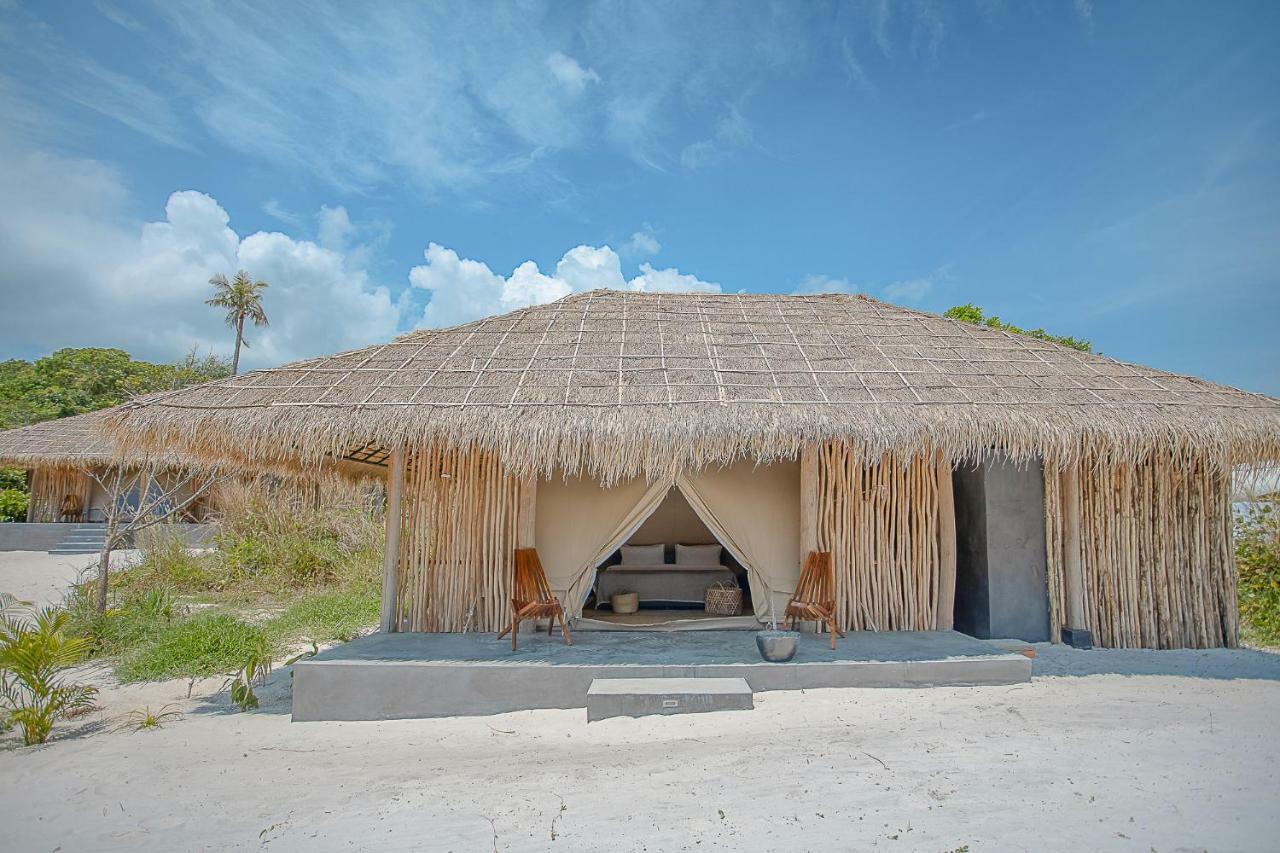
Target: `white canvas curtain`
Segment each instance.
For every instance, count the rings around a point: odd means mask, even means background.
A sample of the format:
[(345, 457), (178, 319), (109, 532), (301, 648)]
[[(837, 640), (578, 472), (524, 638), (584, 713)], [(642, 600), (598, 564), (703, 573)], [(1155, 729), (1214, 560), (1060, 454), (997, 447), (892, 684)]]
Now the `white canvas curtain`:
[(535, 544), (552, 589), (560, 598), (570, 619), (579, 615), (594, 578), (594, 569), (625, 542), (657, 508), (671, 486), (669, 481), (650, 484), (641, 479), (630, 480), (606, 489), (593, 479), (556, 477), (538, 482), (535, 518)]
[(678, 487), (700, 518), (747, 571), (756, 615), (763, 622), (770, 618), (770, 598), (779, 617), (799, 577), (800, 561), (799, 501), (800, 480), (798, 463), (780, 463), (764, 466), (746, 460), (723, 468), (712, 468), (649, 484), (637, 478), (605, 489), (595, 479), (554, 477), (538, 483), (534, 540), (551, 585), (572, 618), (578, 616), (598, 565), (628, 540), (660, 504), (671, 487)]
[(742, 461), (722, 468), (708, 468), (678, 477), (677, 484), (694, 510), (720, 541), (747, 570), (755, 615), (761, 623), (770, 620), (770, 599), (779, 620), (799, 578), (800, 566), (800, 476), (798, 463), (779, 463), (757, 466), (753, 461)]

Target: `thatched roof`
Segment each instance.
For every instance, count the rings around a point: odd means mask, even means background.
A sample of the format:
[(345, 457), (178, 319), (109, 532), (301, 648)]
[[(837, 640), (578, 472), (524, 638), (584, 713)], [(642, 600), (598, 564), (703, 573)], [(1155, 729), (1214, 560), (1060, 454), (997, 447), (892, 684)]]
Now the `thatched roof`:
[(664, 294), (598, 290), (452, 328), (415, 331), (392, 342), (164, 393), (123, 407), (113, 422), (125, 439), (256, 464), (319, 464), (335, 455), (379, 461), (393, 444), (421, 447), (434, 440), (496, 449), (516, 468), (588, 470), (610, 479), (749, 457), (767, 460), (793, 456), (805, 442), (841, 438), (876, 459), (886, 450), (939, 451), (970, 459), (998, 450), (1020, 458), (1073, 459), (1085, 450), (1134, 460), (1152, 452), (1207, 455), (1227, 465), (1280, 458), (1280, 400), (1078, 351), (1054, 344), (849, 295)]
[(105, 432), (104, 411), (90, 413), (41, 422), (29, 426), (0, 431), (0, 465), (28, 468), (85, 468), (111, 464), (117, 457), (116, 442)]

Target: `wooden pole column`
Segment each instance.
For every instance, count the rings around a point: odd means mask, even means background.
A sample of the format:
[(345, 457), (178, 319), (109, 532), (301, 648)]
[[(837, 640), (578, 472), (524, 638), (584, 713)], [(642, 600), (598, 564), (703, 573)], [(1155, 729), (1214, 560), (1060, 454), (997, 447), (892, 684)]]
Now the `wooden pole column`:
[(939, 518), (939, 586), (935, 604), (935, 626), (937, 630), (953, 630), (956, 575), (956, 528), (951, 461), (939, 453), (936, 466)]
[(810, 551), (818, 551), (819, 478), (818, 465), (819, 449), (816, 444), (807, 444), (802, 448), (800, 459), (800, 559), (802, 564)]
[(384, 556), (382, 601), (380, 625), (382, 632), (389, 633), (399, 630), (397, 592), (400, 543), (403, 520), (403, 495), (405, 476), (405, 451), (403, 447), (396, 447), (391, 452), (387, 486), (386, 529)]
[(1063, 542), (1063, 581), (1066, 615), (1062, 638), (1051, 638), (1056, 641), (1060, 639), (1070, 645), (1083, 648), (1091, 648), (1091, 638), (1088, 631), (1085, 612), (1081, 536), (1079, 468), (1076, 464), (1062, 470), (1060, 477), (1060, 505)]

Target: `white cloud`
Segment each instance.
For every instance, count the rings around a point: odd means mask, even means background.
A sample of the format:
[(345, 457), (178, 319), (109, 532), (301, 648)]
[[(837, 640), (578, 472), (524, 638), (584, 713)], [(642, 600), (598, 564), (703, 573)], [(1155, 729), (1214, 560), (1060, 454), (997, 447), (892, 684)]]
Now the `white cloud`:
[(681, 154), (681, 163), (685, 168), (696, 169), (718, 162), (733, 151), (752, 142), (753, 134), (750, 125), (737, 106), (730, 104), (717, 120), (714, 134), (711, 138), (690, 144), (684, 148)]
[(285, 208), (274, 198), (270, 198), (262, 204), (261, 208), (264, 213), (274, 219), (283, 223), (297, 227), (301, 225), (301, 217)]
[(634, 232), (624, 248), (631, 258), (656, 255), (661, 251), (661, 244), (656, 237), (652, 227), (646, 223), (642, 230)]
[(563, 85), (566, 90), (575, 95), (581, 94), (589, 83), (601, 83), (600, 75), (593, 69), (588, 68), (584, 69), (576, 60), (556, 50), (547, 59), (547, 66), (552, 75)]
[(412, 287), (430, 292), (430, 299), (417, 323), (421, 327), (437, 327), (454, 325), (527, 306), (549, 302), (572, 293), (601, 288), (656, 292), (721, 292), (720, 286), (672, 268), (659, 270), (646, 263), (640, 265), (640, 273), (628, 281), (623, 276), (619, 255), (609, 246), (593, 247), (582, 244), (566, 252), (557, 263), (553, 275), (543, 274), (534, 261), (525, 261), (506, 277), (494, 272), (483, 262), (461, 258), (455, 251), (432, 243), (425, 253), (426, 263), (411, 269), (409, 276)]
[(645, 262), (640, 265), (641, 274), (630, 281), (628, 286), (633, 290), (649, 292), (688, 292), (721, 293), (720, 284), (703, 281), (692, 275), (684, 274), (673, 268), (657, 270)]
[(910, 280), (895, 282), (884, 287), (883, 292), (887, 301), (898, 303), (916, 304), (923, 300), (933, 289), (935, 283), (929, 278), (918, 278)]
[(38, 355), (63, 346), (119, 346), (142, 358), (169, 362), (193, 346), (228, 354), (233, 343), (218, 311), (202, 303), (211, 294), (207, 279), (216, 273), (231, 274), (242, 267), (271, 284), (263, 299), (271, 326), (248, 332), (251, 347), (242, 358), (247, 366), (262, 366), (385, 340), (396, 333), (402, 309), (385, 288), (376, 286), (348, 254), (279, 233), (260, 232), (242, 238), (231, 228), (228, 214), (211, 196), (190, 190), (171, 194), (162, 219), (138, 225), (127, 219), (128, 196), (115, 174), (98, 163), (0, 148), (0, 219), (6, 222), (6, 239), (0, 243), (0, 288), (6, 307), (0, 314), (0, 335), (12, 354)]
[(792, 292), (799, 295), (813, 295), (827, 293), (839, 293), (850, 294), (859, 292), (858, 288), (846, 278), (835, 278), (819, 274), (805, 276), (804, 280)]

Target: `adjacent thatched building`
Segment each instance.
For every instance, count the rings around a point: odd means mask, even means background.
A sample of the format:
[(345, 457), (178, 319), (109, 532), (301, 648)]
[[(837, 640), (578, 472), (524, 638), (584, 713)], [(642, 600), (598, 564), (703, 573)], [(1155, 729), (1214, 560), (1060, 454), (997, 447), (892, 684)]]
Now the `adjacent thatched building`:
[(1234, 645), (1238, 638), (1227, 485), (1232, 467), (1280, 459), (1280, 401), (855, 296), (653, 294), (595, 291), (450, 329), (418, 331), (386, 344), (208, 383), (124, 406), (112, 425), (129, 445), (171, 448), (252, 468), (310, 469), (345, 459), (389, 467), (388, 557), (384, 626), (388, 630), (496, 630), (505, 622), (513, 547), (535, 545), (569, 614), (579, 612), (596, 568), (636, 531), (674, 486), (748, 574), (756, 614), (764, 619), (792, 589), (804, 550), (831, 550), (837, 567), (840, 621), (852, 630), (929, 629), (960, 624), (979, 635), (1015, 630), (1057, 639), (1062, 628), (1089, 629), (1101, 645), (1160, 647)]
[[(98, 522), (105, 518), (111, 499), (104, 484), (111, 482), (106, 472), (123, 461), (115, 442), (104, 430), (105, 410), (43, 422), (0, 432), (0, 465), (27, 470), (31, 497), (26, 521), (41, 523), (67, 521)], [(161, 453), (152, 488), (165, 489), (176, 483), (178, 465), (169, 453)], [(211, 509), (207, 500), (197, 498), (184, 508), (183, 517), (189, 521), (202, 521)], [(135, 454), (129, 465), (138, 466), (151, 463), (153, 454)], [(191, 488), (180, 486), (176, 499), (185, 503), (187, 493), (194, 491), (194, 483)], [(81, 510), (74, 516), (64, 514), (63, 510), (74, 505)], [(136, 494), (119, 496), (136, 504), (140, 496)], [(130, 483), (136, 492), (143, 484)]]

